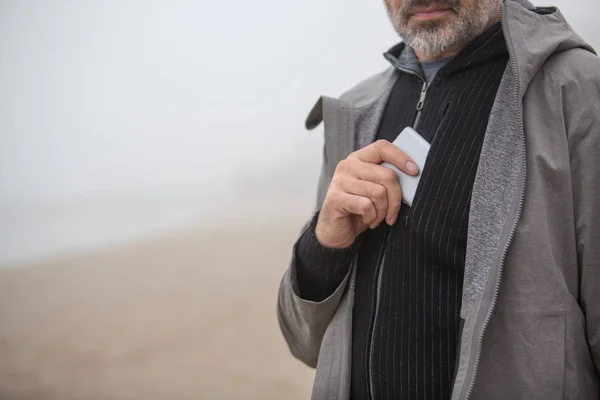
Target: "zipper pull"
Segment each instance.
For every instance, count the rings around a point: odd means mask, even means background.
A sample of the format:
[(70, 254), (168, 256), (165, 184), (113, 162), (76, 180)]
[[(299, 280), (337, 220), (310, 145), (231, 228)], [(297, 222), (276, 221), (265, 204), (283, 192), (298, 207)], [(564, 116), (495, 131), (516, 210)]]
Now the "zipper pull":
[(418, 101), (417, 107), (417, 111), (419, 111), (419, 112), (423, 109), (424, 103), (429, 85), (427, 82), (424, 82), (421, 93), (419, 103)]

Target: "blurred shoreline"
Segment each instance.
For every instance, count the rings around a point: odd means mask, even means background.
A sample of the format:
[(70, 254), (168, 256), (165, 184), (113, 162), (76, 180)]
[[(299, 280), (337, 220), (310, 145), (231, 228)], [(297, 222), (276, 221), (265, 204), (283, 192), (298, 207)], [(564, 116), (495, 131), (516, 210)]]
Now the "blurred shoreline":
[(292, 245), (308, 214), (300, 212), (294, 216), (270, 206), (260, 211), (254, 206), (256, 212), (246, 218), (231, 218), (226, 215), (160, 237), (22, 264), (22, 268), (0, 270), (0, 399), (59, 400), (110, 399), (304, 399), (309, 397), (313, 371), (303, 366), (291, 356), (280, 334), (275, 313), (277, 287), (289, 260)]

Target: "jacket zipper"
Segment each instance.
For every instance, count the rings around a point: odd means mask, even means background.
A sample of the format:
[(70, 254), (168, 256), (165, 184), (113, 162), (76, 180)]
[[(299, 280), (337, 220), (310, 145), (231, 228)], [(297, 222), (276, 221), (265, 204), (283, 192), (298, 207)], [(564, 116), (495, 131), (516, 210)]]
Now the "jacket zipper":
[[(379, 312), (383, 270), (386, 258), (386, 251), (390, 235), (391, 227), (388, 227), (385, 235), (378, 260), (376, 271), (377, 277), (375, 297), (375, 310), (370, 332), (369, 343), (368, 365), (369, 373), (369, 392), (371, 400), (375, 400), (374, 391), (374, 379), (373, 362), (374, 344), (373, 339)], [(419, 100), (416, 107), (417, 113), (412, 127), (416, 130), (419, 123), (429, 87), (429, 83), (424, 80)]]
[[(526, 147), (524, 139), (520, 143), (523, 168), (520, 196), (516, 217), (513, 223), (510, 234), (505, 244), (498, 268), (498, 278), (495, 285), (492, 301), (487, 313), (481, 332), (479, 334), (477, 350), (474, 362), (470, 384), (464, 400), (469, 400), (473, 390), (480, 360), (482, 343), (484, 334), (489, 324), (498, 299), (500, 283), (502, 278), (503, 269), (510, 245), (512, 242), (516, 233), (518, 223), (521, 217), (524, 204), (524, 193), (526, 189), (527, 164), (526, 153)], [(515, 83), (515, 99), (518, 109), (518, 117), (520, 133), (524, 134), (524, 127), (522, 111), (519, 98), (520, 88), (517, 73), (517, 69), (512, 41), (507, 39), (510, 38), (507, 26), (505, 6), (503, 5), (501, 18), (504, 37), (506, 38), (507, 46)]]

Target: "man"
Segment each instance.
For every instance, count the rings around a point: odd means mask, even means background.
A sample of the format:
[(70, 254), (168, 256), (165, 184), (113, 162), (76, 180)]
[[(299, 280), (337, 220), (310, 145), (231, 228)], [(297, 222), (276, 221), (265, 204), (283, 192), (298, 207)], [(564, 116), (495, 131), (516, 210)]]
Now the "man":
[[(391, 20), (404, 42), (385, 53), (392, 68), (361, 83), (338, 99), (322, 97), (309, 115), (307, 126), (310, 130), (325, 121), (325, 155), (318, 193), (318, 210), (296, 243), (292, 263), (281, 284), (278, 303), (279, 324), (294, 356), (317, 369), (312, 399), (599, 399), (600, 393), (600, 221), (595, 212), (600, 209), (600, 61), (554, 8), (537, 8), (525, 0), (386, 0)], [(426, 167), (419, 172), (406, 154), (390, 143), (409, 125), (431, 144)], [(421, 176), (412, 208), (401, 202), (401, 189), (395, 174), (380, 163), (387, 161), (406, 173)]]

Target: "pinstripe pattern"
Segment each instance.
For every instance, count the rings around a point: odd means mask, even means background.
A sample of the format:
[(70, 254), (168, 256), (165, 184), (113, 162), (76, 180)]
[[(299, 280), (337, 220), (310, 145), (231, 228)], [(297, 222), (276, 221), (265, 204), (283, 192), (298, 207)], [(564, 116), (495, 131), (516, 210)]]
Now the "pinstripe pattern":
[[(488, 118), (508, 57), (500, 28), (496, 26), (472, 43), (470, 47), (448, 64), (431, 85), (417, 131), (433, 144), (412, 208), (404, 206), (398, 223), (392, 228), (382, 227), (365, 235), (359, 258), (353, 328), (352, 399), (368, 398), (368, 342), (374, 340), (374, 391), (376, 399), (449, 399), (458, 342), (461, 298), (470, 198)], [(403, 128), (412, 124), (416, 112), (415, 108), (422, 82), (415, 76), (402, 73), (394, 88), (383, 117), (378, 137), (392, 141)], [(380, 302), (380, 316), (373, 322), (373, 299), (375, 295), (375, 259), (387, 229), (391, 228), (383, 274)], [(374, 335), (370, 337), (371, 324), (375, 323)]]

